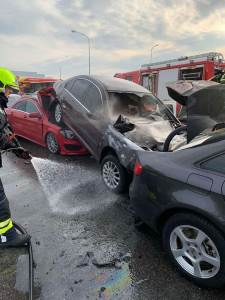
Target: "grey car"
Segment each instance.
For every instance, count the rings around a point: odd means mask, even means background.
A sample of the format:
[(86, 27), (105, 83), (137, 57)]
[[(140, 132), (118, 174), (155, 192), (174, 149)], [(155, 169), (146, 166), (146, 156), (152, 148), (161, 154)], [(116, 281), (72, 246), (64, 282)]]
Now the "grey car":
[(197, 140), (193, 141), (193, 147), (179, 151), (165, 153), (140, 151), (137, 156), (137, 160), (134, 171), (134, 177), (130, 189), (130, 198), (136, 214), (142, 220), (152, 228), (161, 234), (164, 247), (172, 263), (187, 277), (202, 287), (222, 287), (225, 283), (225, 129), (221, 129), (208, 137), (208, 143), (197, 146)]
[[(169, 134), (182, 125), (166, 106), (143, 87), (129, 81), (112, 77), (90, 76), (76, 76), (67, 80), (61, 82), (57, 82), (54, 86), (58, 101), (56, 108), (56, 120), (65, 122), (68, 127), (76, 134), (90, 152), (101, 164), (101, 171), (104, 182), (108, 188), (114, 192), (119, 193), (125, 190), (128, 186), (136, 158), (136, 151), (142, 149), (148, 151), (162, 151), (164, 143)], [(187, 140), (180, 138), (180, 144)]]
[(142, 220), (162, 235), (163, 245), (174, 265), (188, 278), (202, 287), (222, 287), (225, 283), (225, 86), (205, 82), (191, 83), (181, 82), (169, 87), (169, 94), (187, 107), (187, 139), (189, 143), (181, 147), (177, 151), (164, 153), (156, 152), (138, 151), (136, 164), (134, 170), (135, 175), (130, 190), (130, 196), (136, 215)]

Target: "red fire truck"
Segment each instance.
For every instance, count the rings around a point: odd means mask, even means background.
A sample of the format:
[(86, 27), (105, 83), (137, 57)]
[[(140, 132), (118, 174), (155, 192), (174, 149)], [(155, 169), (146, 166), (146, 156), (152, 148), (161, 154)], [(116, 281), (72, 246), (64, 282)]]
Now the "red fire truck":
[(215, 52), (206, 53), (192, 56), (188, 56), (164, 61), (141, 65), (141, 69), (134, 71), (123, 73), (119, 73), (115, 74), (115, 77), (126, 79), (134, 82), (139, 84), (152, 91), (152, 93), (162, 100), (167, 101), (168, 104), (172, 104), (174, 109), (178, 110), (180, 108), (169, 98), (166, 87), (170, 83), (179, 80), (209, 80), (211, 79), (220, 72), (225, 69), (225, 63), (223, 55), (220, 53)]
[(36, 92), (45, 87), (51, 87), (58, 79), (43, 77), (20, 77), (18, 81), (19, 87), (19, 91), (21, 95), (26, 94), (31, 94)]

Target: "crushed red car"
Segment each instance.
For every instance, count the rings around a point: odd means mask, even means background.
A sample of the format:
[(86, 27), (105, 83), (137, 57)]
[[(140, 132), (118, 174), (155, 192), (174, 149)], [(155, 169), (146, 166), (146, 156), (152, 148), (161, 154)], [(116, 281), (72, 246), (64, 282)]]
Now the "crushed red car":
[(58, 153), (62, 155), (86, 155), (88, 152), (78, 139), (73, 132), (64, 125), (55, 124), (52, 112), (54, 102), (52, 102), (54, 91), (52, 87), (48, 88), (45, 88), (38, 92), (37, 95), (23, 96), (11, 107), (6, 109), (8, 119), (16, 135), (24, 138), (42, 146), (47, 147), (50, 152), (55, 154)]

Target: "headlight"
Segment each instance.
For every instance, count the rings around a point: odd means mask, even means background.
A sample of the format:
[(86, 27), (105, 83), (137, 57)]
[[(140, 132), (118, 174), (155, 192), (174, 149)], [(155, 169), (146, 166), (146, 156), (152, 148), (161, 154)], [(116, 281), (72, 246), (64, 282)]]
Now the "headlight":
[(67, 139), (74, 139), (75, 138), (75, 134), (70, 130), (64, 129), (65, 130), (61, 130), (60, 133)]

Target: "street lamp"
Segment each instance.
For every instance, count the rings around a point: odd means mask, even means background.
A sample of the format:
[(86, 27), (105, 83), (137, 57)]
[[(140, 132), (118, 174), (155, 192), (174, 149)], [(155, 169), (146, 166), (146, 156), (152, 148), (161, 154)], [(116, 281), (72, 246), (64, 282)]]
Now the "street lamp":
[(150, 63), (152, 63), (152, 53), (154, 48), (158, 46), (159, 46), (159, 44), (155, 44), (155, 45), (151, 47), (151, 53), (150, 60), (151, 58)]
[(72, 33), (77, 33), (85, 37), (85, 39), (86, 37), (88, 41), (88, 45), (89, 57), (89, 76), (90, 74), (90, 49), (91, 51), (90, 46), (90, 38), (85, 34), (81, 32), (75, 30), (71, 30)]
[[(62, 78), (62, 67), (63, 66), (59, 65), (59, 75), (60, 81)], [(64, 56), (62, 60), (64, 60), (68, 58), (69, 58), (69, 56), (65, 56), (65, 58)], [(61, 63), (61, 62), (60, 61), (60, 63)]]

